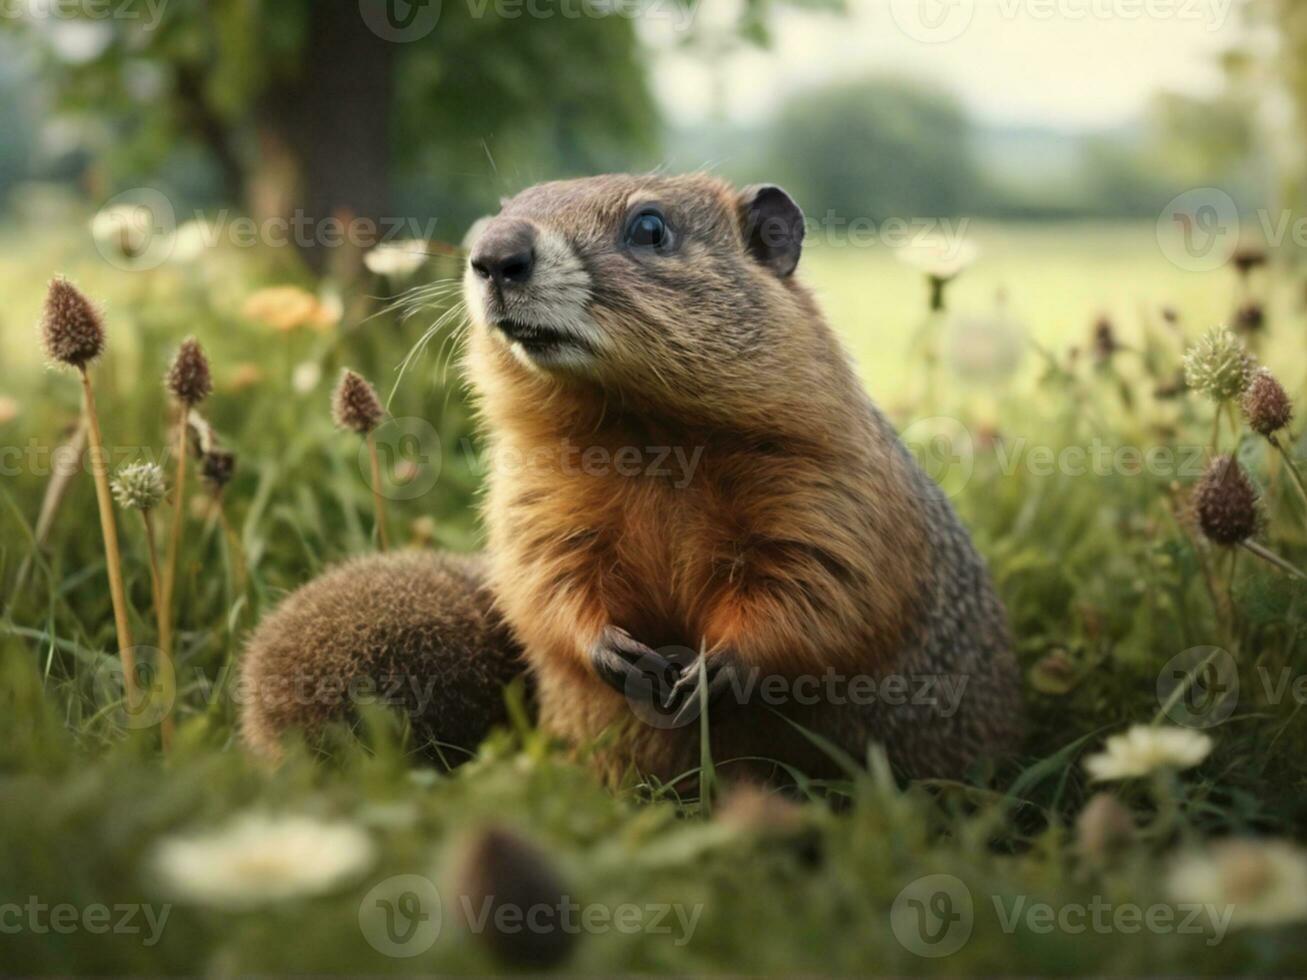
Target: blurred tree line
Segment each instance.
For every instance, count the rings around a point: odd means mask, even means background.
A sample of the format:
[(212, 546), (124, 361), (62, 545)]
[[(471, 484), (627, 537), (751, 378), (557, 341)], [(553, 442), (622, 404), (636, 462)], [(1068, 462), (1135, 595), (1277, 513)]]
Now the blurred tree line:
[[(1235, 85), (1210, 100), (1160, 94), (1147, 118), (1115, 132), (1088, 134), (1002, 132), (978, 126), (955, 98), (909, 79), (867, 78), (794, 93), (767, 125), (745, 129), (724, 125), (668, 131), (648, 88), (648, 53), (630, 16), (568, 16), (576, 2), (533, 0), (535, 9), (557, 16), (509, 16), (490, 0), (432, 0), (439, 21), (431, 31), (401, 44), (368, 27), (395, 14), (391, 0), (170, 0), (153, 23), (142, 3), (139, 18), (4, 20), (0, 41), (0, 192), (23, 178), (89, 175), (87, 190), (98, 202), (122, 187), (164, 185), (187, 206), (235, 205), (256, 216), (439, 216), (436, 235), (453, 240), (503, 194), (545, 177), (668, 164), (678, 169), (721, 160), (716, 169), (737, 179), (785, 182), (811, 213), (873, 218), (971, 215), (1014, 218), (1154, 217), (1178, 191), (1203, 184), (1220, 184), (1253, 208), (1265, 182), (1251, 109), (1257, 94)], [(734, 43), (767, 44), (767, 14), (778, 0), (747, 0), (734, 27)], [(1303, 39), (1304, 5), (1286, 0), (1262, 0), (1279, 8), (1284, 33)], [(698, 37), (705, 58), (724, 42)], [(1300, 94), (1306, 58), (1293, 62)], [(695, 45), (693, 30), (680, 43)]]

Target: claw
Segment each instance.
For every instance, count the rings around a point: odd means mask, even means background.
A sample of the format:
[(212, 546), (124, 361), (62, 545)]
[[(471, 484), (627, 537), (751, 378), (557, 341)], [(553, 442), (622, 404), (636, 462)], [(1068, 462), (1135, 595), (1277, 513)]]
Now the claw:
[(634, 639), (627, 631), (615, 626), (607, 626), (589, 652), (591, 663), (600, 679), (627, 698), (657, 704), (664, 702), (660, 691), (667, 686), (667, 678), (677, 673), (677, 668), (658, 652)]
[(710, 703), (723, 693), (736, 676), (736, 666), (733, 658), (726, 651), (720, 651), (707, 658), (702, 670), (700, 666), (702, 658), (698, 657), (683, 667), (682, 672), (663, 703), (664, 709), (672, 711), (671, 724), (676, 727), (689, 723), (697, 717), (701, 707), (702, 693), (705, 685)]

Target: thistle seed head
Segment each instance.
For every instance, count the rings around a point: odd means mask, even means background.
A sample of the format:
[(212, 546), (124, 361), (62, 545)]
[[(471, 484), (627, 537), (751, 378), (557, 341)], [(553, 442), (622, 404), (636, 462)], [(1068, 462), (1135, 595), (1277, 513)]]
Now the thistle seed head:
[(1185, 354), (1184, 361), (1185, 379), (1190, 388), (1203, 392), (1214, 401), (1221, 402), (1238, 397), (1247, 387), (1251, 379), (1254, 363), (1241, 340), (1222, 325), (1209, 331), (1200, 341)]
[(1100, 365), (1108, 364), (1121, 346), (1116, 336), (1114, 326), (1110, 318), (1104, 315), (1096, 321), (1093, 329), (1091, 346), (1095, 362)]
[(1260, 332), (1265, 326), (1266, 319), (1265, 310), (1262, 304), (1255, 300), (1251, 300), (1238, 307), (1235, 316), (1235, 329), (1241, 334), (1252, 334)]
[(459, 898), (468, 900), (469, 905), (459, 901), (459, 906), (474, 909), (488, 908), (492, 913), (488, 920), (493, 925), (477, 932), (478, 937), (502, 964), (537, 971), (547, 970), (560, 964), (568, 957), (574, 945), (576, 935), (563, 929), (559, 923), (545, 920), (538, 929), (508, 931), (497, 927), (499, 907), (530, 909), (538, 904), (554, 908), (569, 891), (546, 854), (536, 846), (513, 833), (495, 827), (479, 832), (467, 845), (456, 872), (455, 890)]
[(375, 390), (363, 377), (349, 369), (345, 369), (333, 393), (332, 400), (333, 419), (338, 426), (365, 435), (377, 427), (384, 417), (384, 409)]
[(182, 343), (166, 376), (166, 384), (171, 393), (182, 403), (188, 407), (193, 407), (205, 399), (213, 390), (212, 378), (208, 360), (197, 340), (189, 336)]
[(1222, 455), (1213, 459), (1195, 489), (1194, 505), (1199, 526), (1205, 536), (1216, 544), (1227, 546), (1237, 545), (1251, 537), (1257, 530), (1259, 521), (1257, 492), (1241, 465), (1232, 456)]
[(219, 449), (213, 449), (203, 453), (201, 457), (201, 476), (216, 490), (220, 490), (228, 484), (233, 476), (236, 465), (236, 458), (234, 453)]
[(51, 280), (45, 303), (41, 326), (43, 347), (51, 359), (80, 369), (93, 361), (104, 351), (106, 340), (101, 314), (84, 294), (62, 277)]
[(156, 463), (138, 463), (122, 467), (112, 480), (112, 490), (119, 505), (125, 508), (149, 512), (162, 502), (166, 492), (163, 471)]
[(1257, 245), (1245, 245), (1238, 248), (1232, 256), (1231, 261), (1239, 273), (1246, 276), (1254, 269), (1266, 265), (1268, 261), (1268, 255), (1265, 249)]
[(1242, 408), (1251, 428), (1260, 435), (1268, 437), (1273, 433), (1288, 426), (1292, 420), (1293, 408), (1292, 403), (1284, 388), (1265, 367), (1256, 372), (1242, 398)]

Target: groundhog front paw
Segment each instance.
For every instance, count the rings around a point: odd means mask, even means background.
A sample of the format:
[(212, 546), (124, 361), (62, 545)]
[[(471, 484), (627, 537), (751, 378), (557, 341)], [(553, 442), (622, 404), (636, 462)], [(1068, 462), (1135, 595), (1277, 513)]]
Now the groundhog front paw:
[(653, 649), (635, 639), (623, 629), (610, 625), (604, 629), (589, 652), (590, 661), (599, 678), (615, 690), (631, 700), (660, 705), (664, 703), (680, 674), (680, 668)]
[(677, 667), (679, 674), (663, 703), (663, 708), (671, 713), (670, 723), (673, 728), (686, 724), (697, 718), (703, 704), (702, 693), (706, 688), (707, 698), (710, 703), (722, 695), (739, 675), (737, 658), (728, 650), (718, 650), (706, 656), (697, 656)]

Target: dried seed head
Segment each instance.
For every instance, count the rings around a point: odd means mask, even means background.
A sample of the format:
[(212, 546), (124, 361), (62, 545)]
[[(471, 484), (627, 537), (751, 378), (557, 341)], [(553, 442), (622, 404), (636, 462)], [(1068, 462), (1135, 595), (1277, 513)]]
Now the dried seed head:
[(1101, 316), (1095, 323), (1093, 330), (1091, 345), (1095, 362), (1100, 365), (1108, 363), (1120, 348), (1112, 321), (1106, 316)]
[(1292, 403), (1283, 387), (1265, 367), (1255, 373), (1242, 399), (1242, 408), (1250, 426), (1258, 434), (1269, 437), (1273, 433), (1288, 426), (1292, 420), (1293, 408)]
[(1244, 542), (1256, 532), (1259, 522), (1257, 492), (1240, 464), (1232, 456), (1222, 455), (1213, 459), (1197, 485), (1194, 495), (1194, 506), (1199, 526), (1205, 536), (1215, 543), (1226, 546), (1233, 546)]
[(1265, 326), (1266, 317), (1263, 305), (1254, 299), (1241, 305), (1235, 313), (1235, 329), (1239, 332), (1245, 334), (1252, 334), (1261, 331)]
[(209, 363), (199, 343), (192, 336), (182, 342), (166, 377), (167, 387), (178, 400), (188, 407), (196, 406), (211, 393), (213, 386)]
[(1265, 249), (1257, 245), (1246, 245), (1238, 248), (1230, 260), (1241, 275), (1246, 275), (1254, 269), (1265, 265), (1269, 259)]
[(55, 278), (49, 286), (41, 325), (43, 345), (48, 356), (53, 360), (79, 368), (96, 359), (104, 351), (106, 340), (102, 317), (88, 298), (64, 278)]
[(478, 834), (467, 844), (459, 862), (454, 885), (459, 909), (489, 910), (488, 925), (477, 931), (477, 936), (498, 960), (507, 965), (541, 971), (556, 967), (569, 956), (575, 941), (574, 933), (563, 928), (563, 924), (545, 917), (533, 930), (500, 928), (500, 909), (526, 910), (538, 906), (556, 909), (568, 893), (567, 887), (546, 855), (533, 844), (506, 830), (491, 828)]
[(333, 419), (337, 425), (364, 435), (376, 428), (384, 418), (384, 410), (375, 390), (362, 376), (350, 370), (345, 369), (333, 393), (332, 402)]
[(125, 466), (120, 469), (112, 481), (113, 492), (120, 506), (141, 511), (150, 511), (162, 502), (166, 492), (163, 471), (158, 465), (150, 463), (139, 463)]
[(214, 449), (201, 454), (201, 475), (214, 489), (220, 490), (230, 482), (236, 466), (236, 458), (234, 453), (219, 449)]
[(1184, 366), (1186, 382), (1190, 388), (1201, 391), (1214, 401), (1221, 402), (1238, 397), (1247, 387), (1251, 379), (1254, 363), (1241, 341), (1225, 327), (1215, 327), (1184, 355)]

